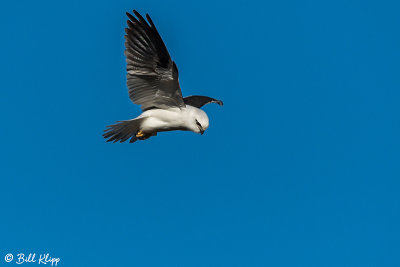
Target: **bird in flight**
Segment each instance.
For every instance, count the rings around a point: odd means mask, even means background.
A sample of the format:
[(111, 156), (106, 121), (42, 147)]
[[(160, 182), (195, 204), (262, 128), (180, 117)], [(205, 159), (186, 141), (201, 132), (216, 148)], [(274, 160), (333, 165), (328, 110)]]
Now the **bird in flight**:
[(188, 131), (203, 134), (210, 124), (207, 114), (199, 108), (209, 103), (216, 103), (222, 106), (223, 102), (210, 97), (194, 95), (183, 98), (179, 83), (177, 66), (172, 60), (164, 43), (149, 15), (146, 14), (147, 22), (136, 10), (132, 10), (135, 16), (127, 13), (128, 18), (125, 39), (125, 53), (127, 64), (127, 84), (129, 91), (129, 96), (133, 103), (140, 105), (143, 112), (136, 118), (118, 122), (107, 127), (103, 136), (107, 141), (124, 142), (128, 140), (132, 143), (138, 140), (144, 140), (157, 135), (158, 132), (178, 130)]

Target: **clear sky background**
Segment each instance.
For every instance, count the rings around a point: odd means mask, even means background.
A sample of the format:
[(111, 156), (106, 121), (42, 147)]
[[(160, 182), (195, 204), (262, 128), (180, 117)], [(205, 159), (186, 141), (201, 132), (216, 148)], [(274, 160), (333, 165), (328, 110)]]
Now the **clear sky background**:
[[(1, 179), (0, 192), (0, 266), (7, 265), (3, 257), (8, 253), (48, 253), (61, 259), (59, 266), (318, 266), (400, 266), (400, 140), (400, 74), (400, 5), (395, 1), (131, 1), (23, 1), (2, 2), (0, 10), (1, 47), (0, 112)], [(209, 105), (205, 107), (210, 119), (210, 127), (203, 136), (187, 132), (163, 133), (144, 142), (118, 144), (106, 143), (101, 135), (106, 125), (137, 116), (141, 110), (129, 101), (125, 80), (124, 38), (125, 12), (134, 9), (151, 15), (179, 69), (183, 95), (200, 94), (222, 99), (225, 106)]]

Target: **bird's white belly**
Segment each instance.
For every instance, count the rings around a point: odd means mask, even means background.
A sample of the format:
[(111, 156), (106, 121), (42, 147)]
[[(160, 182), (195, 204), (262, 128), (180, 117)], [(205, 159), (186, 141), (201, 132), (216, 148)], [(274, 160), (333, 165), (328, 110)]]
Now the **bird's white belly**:
[(184, 128), (185, 120), (185, 112), (177, 108), (172, 109), (168, 110), (155, 109), (149, 110), (144, 112), (140, 117), (146, 117), (146, 118), (141, 125), (141, 131), (148, 133), (152, 133), (156, 132), (173, 130), (180, 129)]

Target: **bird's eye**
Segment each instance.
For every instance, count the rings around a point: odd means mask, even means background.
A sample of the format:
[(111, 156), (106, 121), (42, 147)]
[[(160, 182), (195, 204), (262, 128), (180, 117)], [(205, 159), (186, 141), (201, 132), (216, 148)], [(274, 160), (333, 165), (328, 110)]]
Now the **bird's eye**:
[(202, 127), (200, 123), (196, 120), (196, 124), (200, 127)]

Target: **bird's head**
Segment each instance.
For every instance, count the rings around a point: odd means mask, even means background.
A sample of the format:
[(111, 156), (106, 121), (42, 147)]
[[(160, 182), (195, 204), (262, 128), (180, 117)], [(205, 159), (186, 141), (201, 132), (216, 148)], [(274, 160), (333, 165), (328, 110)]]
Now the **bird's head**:
[(209, 127), (209, 120), (207, 115), (203, 110), (196, 108), (192, 108), (191, 113), (189, 124), (190, 130), (196, 133), (198, 133), (203, 134), (205, 130)]

